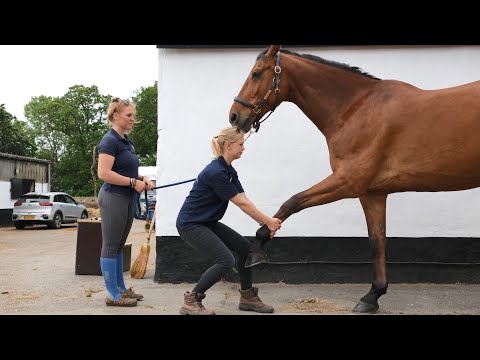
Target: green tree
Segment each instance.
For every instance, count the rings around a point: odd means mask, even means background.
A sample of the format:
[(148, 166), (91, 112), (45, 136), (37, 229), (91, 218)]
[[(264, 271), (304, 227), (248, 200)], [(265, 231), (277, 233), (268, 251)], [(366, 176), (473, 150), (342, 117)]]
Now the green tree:
[[(97, 176), (97, 168), (95, 163), (97, 156), (97, 145), (105, 133), (108, 129), (108, 121), (106, 117), (106, 112), (111, 96), (109, 95), (101, 95), (96, 86), (88, 87), (77, 85), (70, 88), (68, 92), (62, 98), (65, 103), (68, 104), (63, 123), (64, 128), (63, 131), (67, 137), (67, 142), (71, 152), (68, 157), (62, 157), (58, 175), (63, 175), (64, 182), (61, 186), (65, 187), (69, 184), (73, 186), (71, 192), (79, 196), (97, 196), (98, 190), (101, 184)], [(73, 173), (77, 173), (75, 177), (68, 176)]]
[(33, 98), (25, 107), (25, 115), (27, 119), (32, 126), (35, 134), (36, 143), (38, 147), (38, 153), (42, 154), (43, 158), (53, 161), (52, 168), (66, 150), (66, 136), (61, 130), (61, 124), (63, 117), (63, 112), (64, 104), (60, 98), (55, 98), (43, 96)]
[(157, 80), (153, 86), (143, 87), (136, 91), (133, 100), (136, 105), (136, 117), (137, 123), (130, 135), (136, 146), (136, 151), (142, 166), (156, 166), (157, 139), (158, 137), (157, 131), (158, 117), (158, 97)]
[[(51, 174), (51, 186), (52, 190), (68, 192), (75, 196), (96, 196), (101, 183), (97, 176), (98, 143), (110, 127), (106, 115), (107, 108), (111, 99), (111, 95), (101, 95), (96, 86), (87, 87), (82, 85), (74, 85), (63, 97), (50, 97), (44, 96), (34, 97), (25, 107), (25, 114), (32, 127), (32, 136), (36, 141), (38, 156), (52, 161)], [(130, 135), (135, 143), (137, 152), (143, 166), (156, 165), (157, 131), (157, 82), (152, 86), (135, 91), (133, 99), (137, 106), (137, 119), (138, 123)]]
[(43, 96), (33, 98), (25, 107), (25, 115), (27, 119), (33, 127), (35, 135), (36, 143), (38, 147), (37, 156), (51, 161), (51, 174), (50, 185), (52, 191), (64, 191), (58, 184), (56, 166), (59, 160), (66, 151), (66, 136), (60, 129), (63, 116), (62, 111), (64, 105), (60, 98), (55, 98)]
[(108, 129), (108, 122), (106, 118), (106, 111), (110, 96), (104, 96), (99, 93), (97, 86), (86, 87), (82, 85), (76, 85), (69, 88), (69, 90), (64, 96), (55, 98), (42, 96), (34, 98), (25, 106), (25, 113), (27, 118), (33, 126), (37, 136), (40, 152), (48, 155), (48, 159), (52, 160), (52, 189), (55, 190), (68, 192), (75, 196), (96, 196), (99, 184), (94, 163), (96, 152), (96, 146), (103, 135)]
[(29, 157), (34, 157), (37, 149), (35, 142), (35, 136), (32, 128), (29, 127), (27, 123), (21, 121), (6, 111), (4, 104), (0, 104), (0, 152)]

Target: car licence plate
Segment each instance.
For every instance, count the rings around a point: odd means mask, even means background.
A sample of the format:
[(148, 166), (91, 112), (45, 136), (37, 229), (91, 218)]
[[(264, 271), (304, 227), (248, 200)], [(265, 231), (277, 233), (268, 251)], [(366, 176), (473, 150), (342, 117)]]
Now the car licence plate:
[(23, 219), (28, 220), (35, 220), (36, 218), (36, 216), (30, 215), (27, 215), (23, 216)]

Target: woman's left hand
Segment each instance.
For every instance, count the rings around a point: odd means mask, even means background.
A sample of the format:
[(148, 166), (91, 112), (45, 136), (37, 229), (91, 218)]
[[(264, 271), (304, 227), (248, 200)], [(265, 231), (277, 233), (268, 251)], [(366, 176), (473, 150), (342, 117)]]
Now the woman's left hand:
[(146, 185), (146, 190), (152, 190), (154, 188), (154, 184), (148, 177), (144, 177), (143, 180)]

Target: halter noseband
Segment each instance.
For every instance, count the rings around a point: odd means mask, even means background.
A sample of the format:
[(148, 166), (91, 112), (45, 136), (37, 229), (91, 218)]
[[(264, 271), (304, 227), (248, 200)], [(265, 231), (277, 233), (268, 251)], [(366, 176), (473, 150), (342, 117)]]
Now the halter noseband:
[[(279, 87), (280, 83), (280, 75), (281, 71), (280, 62), (280, 52), (278, 52), (276, 56), (276, 65), (274, 69), (275, 75), (271, 88), (267, 92), (265, 96), (260, 101), (257, 106), (237, 96), (233, 100), (237, 102), (252, 109), (255, 114), (255, 119), (252, 125), (256, 132), (258, 132), (261, 123), (267, 119), (273, 112), (280, 103), (280, 91)], [(261, 113), (262, 109), (273, 90), (275, 94), (276, 98), (276, 102), (274, 107), (267, 116), (262, 120), (258, 119), (258, 115)]]

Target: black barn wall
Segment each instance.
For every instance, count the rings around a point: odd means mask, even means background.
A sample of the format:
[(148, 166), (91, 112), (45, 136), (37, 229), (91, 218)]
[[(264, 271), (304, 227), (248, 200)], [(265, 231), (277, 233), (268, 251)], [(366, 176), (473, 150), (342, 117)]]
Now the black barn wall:
[[(367, 237), (276, 237), (266, 247), (270, 263), (258, 265), (253, 268), (255, 282), (281, 282), (294, 284), (311, 283), (371, 283), (373, 279), (373, 269), (371, 253)], [(398, 238), (392, 237), (387, 240), (387, 271), (389, 283), (480, 283), (480, 238)], [(156, 237), (156, 264), (154, 281), (160, 283), (195, 283), (212, 262), (200, 256), (177, 236)], [(236, 272), (232, 270), (227, 275), (225, 280), (235, 282), (239, 281)]]

